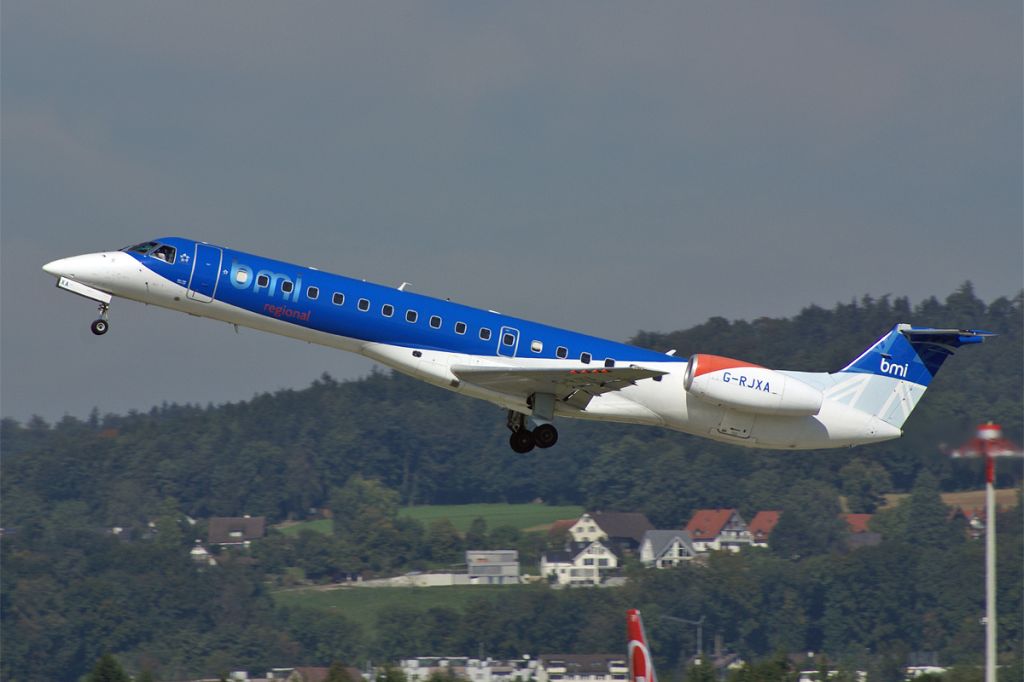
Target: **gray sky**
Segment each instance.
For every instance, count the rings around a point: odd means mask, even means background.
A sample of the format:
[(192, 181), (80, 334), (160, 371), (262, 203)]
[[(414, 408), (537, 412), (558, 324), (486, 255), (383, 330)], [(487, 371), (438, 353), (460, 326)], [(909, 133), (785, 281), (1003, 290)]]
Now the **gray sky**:
[(2, 346), (2, 415), (19, 418), (147, 409), (156, 403), (246, 400), (256, 392), (304, 386), (325, 370), (341, 378), (364, 375), (372, 365), (357, 357), (124, 301), (113, 304), (111, 332), (101, 339), (88, 332), (93, 304), (57, 290), (40, 265), (57, 257), (116, 248), (165, 234), (178, 234), (385, 283), (412, 282), (415, 290), (620, 340), (641, 329), (670, 331), (719, 315), (732, 319), (792, 315), (811, 302), (827, 307), (863, 295), (945, 296), (968, 278), (984, 300), (1015, 293), (1022, 285), (1022, 22), (1020, 2), (797, 3), (447, 2), (386, 3), (174, 2), (75, 3), (5, 0), (2, 18)]

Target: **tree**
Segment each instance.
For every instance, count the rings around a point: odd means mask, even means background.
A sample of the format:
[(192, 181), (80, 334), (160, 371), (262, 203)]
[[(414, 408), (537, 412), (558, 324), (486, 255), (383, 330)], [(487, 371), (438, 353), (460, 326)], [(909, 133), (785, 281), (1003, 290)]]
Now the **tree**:
[(449, 518), (435, 519), (429, 526), (427, 540), (427, 546), (431, 560), (438, 563), (449, 564), (458, 562), (463, 549), (461, 537)]
[(948, 547), (956, 539), (962, 539), (962, 535), (954, 532), (948, 520), (949, 510), (942, 501), (937, 479), (925, 469), (917, 478), (909, 499), (905, 502), (907, 506), (903, 540), (909, 544), (923, 547), (942, 548)]
[(347, 669), (339, 662), (335, 661), (330, 667), (325, 682), (355, 682), (352, 678)]
[(100, 658), (92, 670), (86, 678), (87, 682), (131, 682), (131, 679), (114, 656), (108, 653)]
[(475, 550), (487, 549), (487, 525), (486, 520), (481, 517), (477, 517), (472, 521), (468, 530), (465, 536), (465, 543), (466, 549)]
[(850, 512), (873, 514), (884, 501), (884, 494), (891, 489), (892, 483), (888, 473), (884, 468), (878, 464), (859, 458), (854, 460), (842, 468), (839, 473), (842, 484), (842, 491), (847, 499), (847, 504)]
[(838, 547), (843, 540), (846, 530), (839, 515), (840, 511), (837, 492), (826, 484), (805, 480), (785, 498), (780, 518), (770, 537), (769, 543), (774, 552), (787, 558), (800, 558), (827, 552)]

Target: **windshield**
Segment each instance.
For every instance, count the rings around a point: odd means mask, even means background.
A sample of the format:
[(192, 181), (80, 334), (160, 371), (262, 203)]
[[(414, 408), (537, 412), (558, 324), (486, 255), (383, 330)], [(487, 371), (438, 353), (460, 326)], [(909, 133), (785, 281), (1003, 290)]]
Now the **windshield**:
[(137, 253), (158, 259), (170, 264), (175, 262), (176, 251), (175, 247), (150, 241), (122, 249), (121, 251)]

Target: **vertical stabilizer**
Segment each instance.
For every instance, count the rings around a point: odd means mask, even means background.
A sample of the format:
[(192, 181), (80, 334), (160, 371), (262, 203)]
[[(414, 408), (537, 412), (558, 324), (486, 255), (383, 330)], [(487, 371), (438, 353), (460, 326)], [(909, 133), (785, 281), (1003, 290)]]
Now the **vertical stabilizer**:
[(825, 392), (825, 397), (875, 416), (898, 428), (902, 427), (945, 360), (963, 345), (979, 343), (992, 333), (974, 330), (917, 328), (907, 324), (898, 324), (840, 371), (832, 375), (836, 383)]
[(628, 609), (627, 615), (628, 652), (630, 675), (630, 682), (657, 682), (653, 663), (648, 646), (639, 610), (635, 609)]

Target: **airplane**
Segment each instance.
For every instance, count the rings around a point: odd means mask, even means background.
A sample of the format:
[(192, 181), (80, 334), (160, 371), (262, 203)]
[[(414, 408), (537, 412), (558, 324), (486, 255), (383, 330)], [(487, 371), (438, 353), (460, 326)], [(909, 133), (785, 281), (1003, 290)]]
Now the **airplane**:
[(628, 655), (629, 675), (630, 682), (657, 682), (653, 661), (648, 645), (640, 613), (638, 609), (627, 609), (627, 616)]
[(510, 448), (521, 454), (557, 443), (556, 417), (613, 421), (662, 427), (737, 445), (771, 449), (822, 449), (880, 442), (900, 437), (904, 424), (945, 359), (961, 346), (979, 343), (993, 334), (978, 330), (919, 328), (900, 322), (843, 368), (834, 373), (776, 370), (740, 360), (707, 354), (680, 357), (550, 326), (409, 291), (405, 285), (389, 287), (180, 237), (166, 237), (111, 251), (74, 256), (46, 263), (42, 270), (57, 278), (57, 287), (98, 303), (100, 315), (90, 326), (96, 336), (108, 332), (110, 304), (114, 296), (360, 354), (406, 374), (457, 393), (488, 401), (506, 409)]

